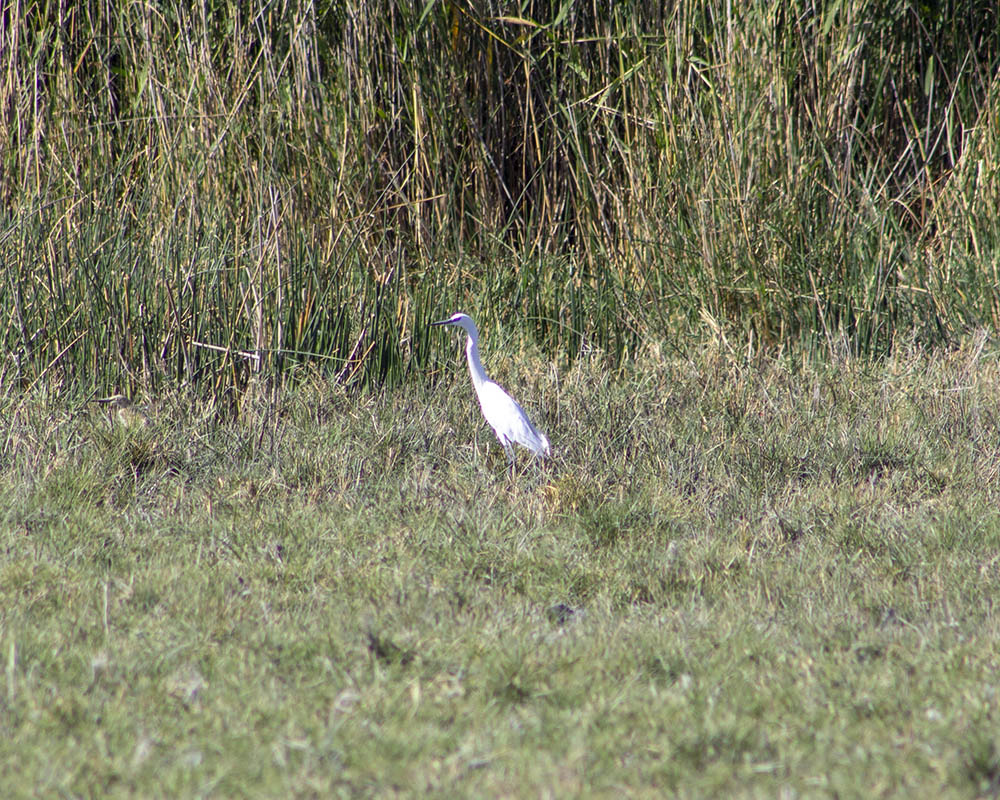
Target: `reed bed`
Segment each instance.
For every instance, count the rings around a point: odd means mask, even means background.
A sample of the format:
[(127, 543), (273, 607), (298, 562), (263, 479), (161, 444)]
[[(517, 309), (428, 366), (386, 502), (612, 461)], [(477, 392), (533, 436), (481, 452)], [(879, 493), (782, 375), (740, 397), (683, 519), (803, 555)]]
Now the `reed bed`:
[(995, 3), (754, 2), (736, 12), (729, 4), (447, 2), (422, 5), (396, 2), (114, 3), (95, 0), (76, 4), (25, 2), (6, 6), (0, 25), (0, 326), (3, 380), (24, 387), (45, 381), (64, 391), (150, 393), (178, 386), (237, 403), (250, 386), (278, 387), (313, 369), (358, 387), (393, 386), (440, 363), (425, 322), (461, 307), (513, 344), (534, 345), (563, 362), (600, 350), (613, 368), (634, 356), (642, 339), (682, 349), (711, 337), (738, 353), (801, 351), (881, 357), (904, 337), (934, 343), (961, 338), (970, 327), (995, 326), (1000, 315), (997, 65), (1000, 58), (1000, 23)]

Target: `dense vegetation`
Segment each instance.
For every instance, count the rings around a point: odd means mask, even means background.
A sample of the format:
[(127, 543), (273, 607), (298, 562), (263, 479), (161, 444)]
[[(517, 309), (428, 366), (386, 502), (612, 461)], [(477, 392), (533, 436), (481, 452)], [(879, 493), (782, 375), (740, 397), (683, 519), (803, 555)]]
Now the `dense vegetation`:
[(490, 328), (505, 324), (565, 361), (597, 347), (618, 364), (644, 339), (676, 343), (718, 335), (743, 352), (812, 348), (870, 356), (888, 353), (902, 333), (937, 342), (998, 320), (998, 71), (1000, 28), (995, 2), (755, 2), (738, 11), (724, 3), (624, 4), (317, 2), (282, 0), (275, 3), (19, 3), (5, 10), (0, 26), (5, 63), (0, 85), (0, 301), (5, 369), (22, 383), (58, 379), (77, 388), (153, 392), (180, 382), (223, 397), (243, 388), (252, 374), (285, 379), (304, 361), (323, 365), (344, 382), (391, 383), (434, 365), (424, 321), (461, 306)]

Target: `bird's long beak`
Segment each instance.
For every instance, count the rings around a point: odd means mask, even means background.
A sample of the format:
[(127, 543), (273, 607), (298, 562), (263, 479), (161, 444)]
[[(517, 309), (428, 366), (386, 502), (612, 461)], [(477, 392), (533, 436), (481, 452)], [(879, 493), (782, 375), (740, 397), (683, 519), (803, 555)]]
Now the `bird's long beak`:
[(430, 326), (436, 326), (448, 324), (451, 322), (451, 318), (439, 321), (430, 323)]
[(98, 404), (107, 405), (113, 404), (119, 406), (126, 406), (131, 405), (131, 401), (125, 396), (121, 394), (116, 394), (111, 396), (102, 398), (94, 398), (93, 401)]

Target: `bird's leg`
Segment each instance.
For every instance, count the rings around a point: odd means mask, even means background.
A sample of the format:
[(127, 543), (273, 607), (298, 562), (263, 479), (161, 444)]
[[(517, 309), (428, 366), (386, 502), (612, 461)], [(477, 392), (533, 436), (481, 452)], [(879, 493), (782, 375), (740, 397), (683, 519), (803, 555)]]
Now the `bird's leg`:
[(513, 477), (515, 469), (515, 456), (513, 447), (509, 440), (503, 438), (502, 443), (506, 453), (509, 469), (510, 467), (511, 475)]

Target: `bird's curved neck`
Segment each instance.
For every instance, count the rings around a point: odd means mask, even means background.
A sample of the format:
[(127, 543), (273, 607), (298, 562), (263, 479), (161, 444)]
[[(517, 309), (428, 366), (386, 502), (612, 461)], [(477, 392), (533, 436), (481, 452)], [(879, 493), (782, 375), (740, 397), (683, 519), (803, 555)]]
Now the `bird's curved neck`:
[(488, 379), (481, 362), (477, 343), (474, 338), (470, 335), (467, 340), (466, 349), (470, 374), (474, 385), (477, 390)]

